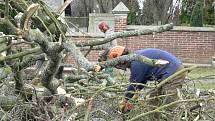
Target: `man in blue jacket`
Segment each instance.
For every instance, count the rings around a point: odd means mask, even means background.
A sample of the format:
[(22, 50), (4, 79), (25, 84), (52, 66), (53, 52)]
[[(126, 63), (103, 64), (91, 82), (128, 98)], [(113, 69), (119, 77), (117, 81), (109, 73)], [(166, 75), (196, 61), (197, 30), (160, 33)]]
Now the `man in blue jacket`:
[[(159, 82), (165, 79), (173, 74), (182, 68), (182, 62), (172, 54), (167, 52), (163, 50), (152, 48), (147, 48), (149, 49), (144, 49), (135, 51), (134, 53), (140, 55), (147, 57), (151, 59), (158, 59), (157, 64), (160, 65), (164, 65), (162, 66), (151, 66), (141, 62), (137, 61), (127, 62), (123, 64), (115, 66), (117, 68), (125, 70), (127, 69), (125, 68), (130, 68), (131, 75), (130, 76), (130, 83), (137, 83), (146, 84), (148, 80), (149, 81), (157, 81)], [(128, 49), (122, 46), (117, 46), (111, 48), (107, 50), (102, 54), (101, 55), (99, 59), (101, 61), (105, 61), (108, 59), (113, 59), (113, 58), (128, 54)], [(135, 93), (130, 93), (137, 90), (141, 90), (144, 87), (139, 85), (133, 84), (132, 84), (128, 86), (127, 91), (125, 94), (125, 97), (124, 104), (121, 108), (122, 112), (126, 112), (130, 110), (133, 106), (130, 102), (129, 104), (129, 99), (133, 97)], [(179, 82), (176, 80), (179, 84), (177, 88), (181, 88), (182, 85), (184, 80), (184, 76), (179, 79)]]

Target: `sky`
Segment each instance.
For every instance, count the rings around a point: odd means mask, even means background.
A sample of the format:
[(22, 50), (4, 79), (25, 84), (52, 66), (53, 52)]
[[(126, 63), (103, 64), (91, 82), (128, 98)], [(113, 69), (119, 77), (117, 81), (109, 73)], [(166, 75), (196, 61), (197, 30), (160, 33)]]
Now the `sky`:
[(140, 8), (141, 10), (143, 8), (143, 4), (141, 3), (145, 0), (138, 0)]
[[(143, 7), (143, 3), (141, 3), (145, 0), (138, 0), (140, 8), (141, 10)], [(173, 3), (177, 2), (175, 1), (177, 0), (173, 0)]]

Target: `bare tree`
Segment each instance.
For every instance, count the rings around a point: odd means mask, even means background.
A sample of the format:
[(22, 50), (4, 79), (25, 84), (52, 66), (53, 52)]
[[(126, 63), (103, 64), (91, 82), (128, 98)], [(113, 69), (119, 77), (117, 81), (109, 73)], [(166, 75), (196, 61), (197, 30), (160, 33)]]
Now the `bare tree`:
[(100, 13), (111, 13), (112, 9), (122, 1), (126, 6), (130, 8), (134, 7), (135, 9), (139, 9), (135, 6), (134, 6), (137, 2), (138, 4), (137, 0), (84, 0), (78, 1), (80, 0), (74, 0), (71, 4), (71, 11), (75, 14), (71, 16), (82, 16), (82, 15), (77, 13), (81, 12), (79, 13), (85, 13), (84, 17), (85, 16), (88, 16), (89, 13), (95, 13), (93, 12)]
[(170, 11), (173, 6), (173, 0), (145, 0), (143, 3), (143, 13), (142, 17), (144, 25), (145, 24), (155, 24), (157, 25), (158, 23), (163, 24), (169, 23), (168, 22)]
[[(0, 36), (1, 37), (0, 44), (6, 43), (6, 48), (1, 48), (1, 52), (5, 51), (15, 46), (19, 49), (13, 49), (13, 53), (9, 53), (5, 56), (0, 56), (0, 62), (3, 62), (0, 69), (0, 90), (0, 117), (4, 120), (83, 120), (89, 121), (95, 115), (107, 119), (119, 118), (121, 121), (125, 118), (132, 121), (139, 119), (141, 120), (146, 118), (153, 113), (160, 113), (163, 115), (173, 115), (166, 112), (166, 109), (177, 104), (181, 104), (183, 108), (180, 111), (179, 119), (183, 118), (184, 112), (188, 112), (185, 118), (188, 120), (193, 120), (196, 116), (196, 111), (192, 112), (190, 109), (194, 110), (203, 108), (199, 103), (214, 101), (215, 99), (212, 94), (204, 97), (196, 97), (192, 94), (183, 96), (179, 90), (178, 94), (180, 100), (164, 105), (152, 108), (147, 103), (156, 98), (164, 98), (170, 95), (162, 95), (141, 100), (139, 100), (138, 107), (134, 112), (129, 113), (127, 117), (122, 116), (122, 114), (116, 110), (119, 101), (128, 83), (118, 82), (117, 84), (109, 85), (103, 82), (114, 80), (109, 75), (101, 73), (96, 73), (94, 70), (95, 63), (90, 62), (83, 54), (81, 50), (86, 47), (89, 51), (98, 46), (119, 38), (152, 34), (167, 31), (173, 28), (172, 24), (163, 25), (150, 29), (139, 30), (122, 32), (113, 34), (102, 40), (97, 40), (79, 43), (76, 43), (65, 36), (67, 26), (61, 21), (57, 19), (59, 15), (50, 11), (42, 1), (26, 2), (21, 0), (11, 1), (7, 1), (4, 3), (5, 7), (4, 18), (0, 18), (0, 28), (5, 35)], [(134, 54), (130, 54), (113, 59), (104, 63), (97, 63), (95, 64), (104, 67), (114, 66), (125, 61), (139, 61), (148, 64), (152, 66), (156, 66), (157, 59), (150, 59), (143, 56), (139, 56)], [(55, 78), (56, 74), (58, 73), (59, 67), (63, 65), (62, 61), (64, 53), (69, 55), (67, 56), (73, 56), (75, 61), (82, 67), (71, 73), (68, 76), (61, 79)], [(190, 68), (186, 68), (174, 74), (156, 85), (143, 85), (143, 86), (150, 89), (143, 94), (146, 94), (157, 90), (177, 76), (193, 69), (194, 67)], [(39, 61), (45, 61), (41, 73), (37, 73), (33, 70), (26, 72), (30, 67), (36, 65), (34, 64)], [(8, 12), (11, 7), (17, 11), (16, 21)], [(31, 45), (27, 49), (21, 48), (18, 45), (23, 43)], [(16, 44), (11, 44), (8, 38), (13, 38), (18, 41)], [(197, 113), (200, 117), (205, 115)], [(193, 104), (198, 104), (194, 109)], [(18, 12), (25, 12), (22, 14), (18, 14)], [(185, 94), (189, 94), (188, 90)], [(208, 111), (203, 109), (200, 111)], [(112, 96), (110, 92), (114, 93)], [(117, 115), (116, 117), (111, 115)]]

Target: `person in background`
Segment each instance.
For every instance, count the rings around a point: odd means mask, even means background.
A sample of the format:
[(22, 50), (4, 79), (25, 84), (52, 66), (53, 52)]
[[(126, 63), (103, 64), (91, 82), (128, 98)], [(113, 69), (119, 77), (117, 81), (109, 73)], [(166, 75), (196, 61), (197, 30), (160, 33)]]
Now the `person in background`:
[(110, 31), (110, 28), (108, 24), (105, 22), (103, 21), (99, 23), (98, 26), (99, 30), (104, 33), (106, 33), (109, 29)]
[[(135, 54), (147, 57), (151, 59), (156, 59), (159, 61), (156, 61), (155, 65), (161, 65), (159, 66), (151, 66), (146, 64), (142, 62), (136, 61), (127, 62), (115, 66), (116, 68), (126, 70), (128, 67), (130, 70), (130, 83), (136, 83), (145, 84), (149, 81), (157, 81), (158, 83), (170, 76), (176, 72), (183, 68), (182, 63), (181, 61), (172, 54), (166, 51), (154, 48), (146, 48), (148, 49), (143, 49), (135, 51), (134, 54)], [(162, 90), (158, 90), (158, 92), (154, 92), (157, 94), (151, 94), (154, 95), (159, 94), (159, 95), (171, 93), (177, 94), (168, 99), (168, 102), (172, 102), (178, 99), (177, 93), (177, 89), (175, 88), (181, 89), (184, 81), (185, 77), (183, 74), (182, 76), (174, 78), (171, 82), (167, 84), (162, 87)], [(143, 89), (143, 86), (136, 84), (132, 84), (127, 87), (127, 91), (125, 93), (125, 99), (121, 103), (120, 108), (123, 113), (125, 113), (131, 110), (134, 106), (128, 101), (135, 96), (133, 92)], [(122, 46), (115, 46), (103, 52), (103, 53), (99, 59), (101, 61), (105, 61), (110, 60), (117, 57), (129, 54), (129, 50)], [(97, 65), (96, 64), (95, 71), (101, 71), (101, 66)]]
[[(103, 33), (105, 34), (105, 38), (110, 35), (114, 33), (115, 32), (111, 29), (110, 28), (108, 24), (106, 23), (108, 22), (103, 21), (99, 23), (98, 26), (99, 30)], [(105, 69), (105, 73), (109, 74), (112, 78), (113, 76), (114, 78), (113, 69), (112, 67), (108, 67), (106, 68)], [(106, 44), (107, 47), (108, 45), (108, 48), (112, 47), (117, 45), (117, 41), (115, 40), (114, 40), (111, 42)], [(100, 53), (99, 57), (101, 55)]]

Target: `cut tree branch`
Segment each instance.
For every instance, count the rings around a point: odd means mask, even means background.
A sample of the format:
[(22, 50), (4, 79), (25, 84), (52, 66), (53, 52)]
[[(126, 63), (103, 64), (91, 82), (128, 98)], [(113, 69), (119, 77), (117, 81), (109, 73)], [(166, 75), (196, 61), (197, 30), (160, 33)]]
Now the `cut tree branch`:
[(61, 15), (64, 11), (68, 5), (70, 5), (73, 0), (66, 0), (62, 6), (61, 6), (57, 12), (57, 14)]
[(63, 46), (75, 59), (79, 64), (80, 65), (85, 69), (88, 70), (93, 70), (94, 68), (93, 64), (90, 63), (84, 56), (81, 52), (79, 48), (77, 48), (75, 44), (71, 42), (70, 43), (66, 42), (67, 43), (63, 42)]
[(104, 68), (107, 67), (113, 67), (119, 64), (123, 64), (125, 62), (137, 61), (142, 62), (149, 65), (153, 66), (157, 66), (155, 64), (157, 61), (157, 59), (150, 59), (144, 56), (139, 55), (135, 54), (131, 54), (127, 55), (124, 55), (113, 59), (108, 61), (105, 61), (105, 63), (101, 62), (103, 63), (99, 63), (97, 64)]
[(13, 46), (16, 45), (24, 43), (28, 44), (32, 44), (33, 46), (34, 43), (23, 41), (20, 42), (12, 43), (9, 45), (0, 49), (0, 53), (9, 49)]
[(16, 35), (16, 31), (17, 33), (16, 29), (17, 30), (15, 26), (9, 21), (11, 20), (0, 18), (0, 31), (4, 33), (4, 34), (11, 35)]
[(38, 53), (38, 54), (42, 53), (41, 49), (39, 48), (35, 48), (27, 50), (26, 51), (15, 54), (10, 55), (3, 57), (4, 56), (0, 57), (0, 62), (14, 59), (25, 56), (31, 54)]
[(41, 0), (40, 2), (41, 8), (42, 6), (45, 12), (51, 19), (55, 25), (57, 29), (57, 32), (60, 32), (60, 35), (64, 38), (65, 38), (65, 34), (67, 29), (66, 30), (65, 25), (60, 23), (61, 22), (57, 20), (55, 15), (51, 12), (50, 12), (46, 6), (46, 4), (44, 4)]
[(39, 7), (39, 4), (31, 4), (27, 9), (25, 13), (22, 15), (21, 20), (20, 26), (22, 30), (23, 28), (24, 31), (29, 29), (27, 28), (30, 27), (29, 23), (30, 19), (35, 12), (36, 12)]
[(5, 0), (5, 14), (4, 16), (7, 20), (9, 16), (9, 0)]
[(26, 68), (33, 65), (31, 64), (34, 63), (38, 60), (44, 59), (45, 57), (45, 55), (43, 54), (39, 55), (31, 55), (27, 58), (25, 59), (21, 62), (15, 63), (13, 67), (14, 67), (13, 70), (13, 71), (15, 74), (14, 73), (15, 84), (15, 88), (17, 93), (21, 93), (21, 95), (24, 91), (23, 87), (24, 85), (22, 78), (21, 71), (22, 73), (22, 69)]
[(47, 55), (49, 59), (48, 63), (46, 67), (42, 73), (41, 81), (43, 86), (50, 90), (53, 94), (56, 92), (56, 88), (51, 82), (53, 79), (59, 67), (60, 63), (62, 59), (62, 55), (61, 52), (63, 49), (61, 45), (58, 44), (60, 43), (50, 43), (47, 38), (40, 30), (36, 29), (37, 30), (29, 30), (29, 32), (25, 34), (27, 35), (25, 36), (28, 40), (33, 41), (39, 44), (43, 52)]
[(21, 62), (14, 64), (14, 67), (15, 69), (20, 71), (21, 70), (30, 66), (32, 66), (32, 63), (36, 63), (37, 60), (44, 60), (45, 58), (45, 54), (41, 54), (39, 55), (31, 55), (29, 56)]
[(202, 101), (200, 102), (206, 101), (215, 100), (215, 97), (210, 97), (212, 98), (204, 98), (192, 99), (182, 100), (178, 100), (174, 102), (172, 102), (168, 104), (161, 106), (153, 110), (149, 111), (145, 113), (143, 113), (137, 116), (132, 118), (133, 119), (127, 120), (130, 121), (135, 121), (142, 117), (144, 117), (150, 115), (154, 113), (160, 112), (162, 110), (173, 106), (177, 104), (184, 103), (198, 102)]
[(145, 29), (141, 30), (129, 31), (124, 31), (119, 33), (115, 33), (111, 35), (108, 36), (102, 40), (93, 40), (91, 41), (78, 43), (76, 44), (78, 47), (89, 46), (101, 45), (112, 41), (115, 39), (120, 38), (129, 37), (133, 36), (146, 35), (152, 34), (156, 32), (157, 33), (159, 33), (170, 30), (173, 28), (173, 24), (165, 24), (167, 25), (160, 26), (153, 29)]

